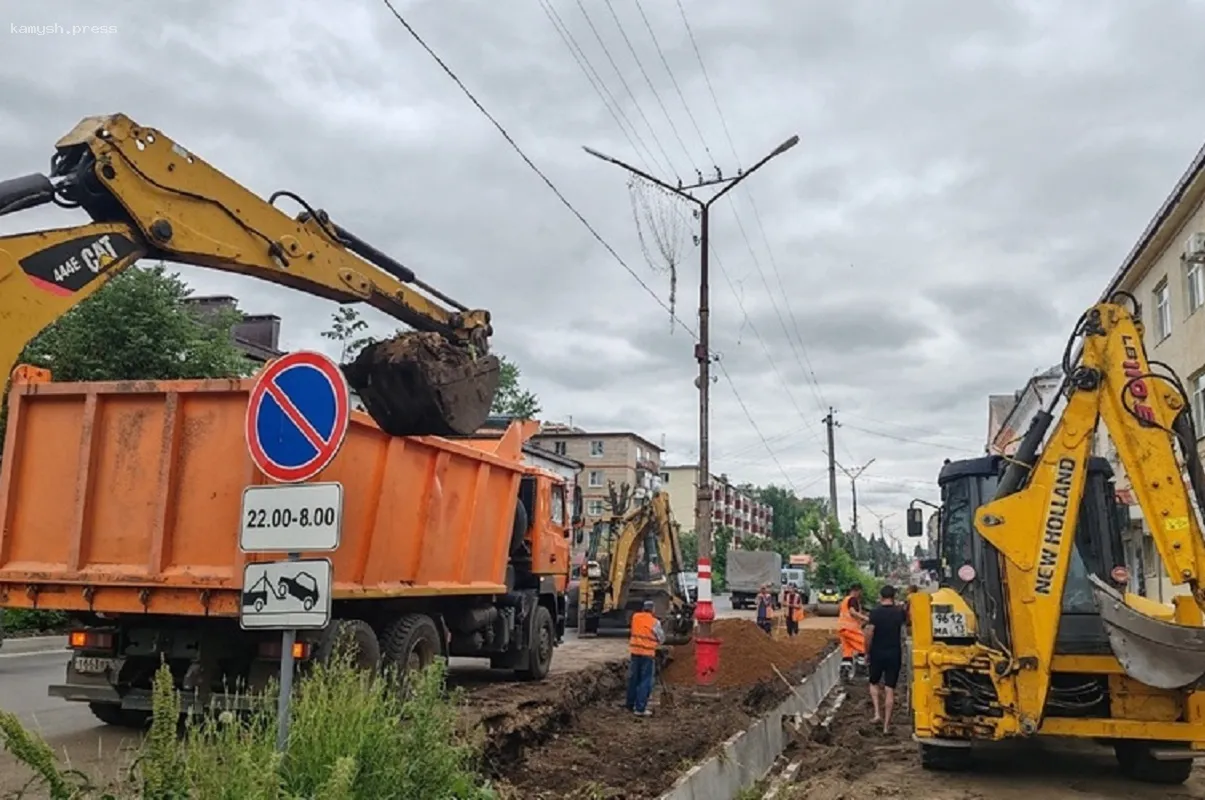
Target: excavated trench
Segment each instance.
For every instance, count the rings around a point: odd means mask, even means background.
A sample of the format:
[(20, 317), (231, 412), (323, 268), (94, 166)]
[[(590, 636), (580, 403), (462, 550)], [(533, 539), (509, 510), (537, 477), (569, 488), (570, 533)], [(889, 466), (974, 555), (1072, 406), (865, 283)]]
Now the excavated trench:
[(504, 797), (528, 800), (597, 800), (657, 798), (689, 767), (714, 753), (724, 741), (786, 698), (792, 690), (774, 671), (775, 666), (793, 685), (810, 673), (835, 645), (827, 631), (803, 631), (793, 642), (772, 640), (746, 620), (720, 620), (715, 625), (715, 635), (723, 641), (720, 671), (711, 697), (698, 697), (693, 687), (694, 645), (677, 647), (653, 694), (651, 718), (637, 718), (623, 708), (626, 685), (626, 661), (616, 661), (554, 676), (539, 684), (486, 686), (472, 691), (467, 720), (484, 737), (483, 768), (500, 785)]

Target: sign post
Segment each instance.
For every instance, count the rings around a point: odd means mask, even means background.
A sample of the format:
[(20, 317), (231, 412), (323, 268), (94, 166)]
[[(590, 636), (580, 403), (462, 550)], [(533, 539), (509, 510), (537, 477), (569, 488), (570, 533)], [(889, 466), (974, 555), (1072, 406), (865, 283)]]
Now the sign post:
[(261, 372), (251, 390), (245, 424), (246, 441), (253, 463), (273, 484), (248, 486), (243, 493), (239, 543), (243, 553), (287, 553), (287, 561), (253, 561), (244, 565), (240, 626), (244, 629), (282, 630), (277, 748), (282, 753), (287, 745), (297, 630), (322, 630), (332, 622), (333, 566), (329, 558), (302, 559), (302, 552), (336, 551), (342, 534), (343, 486), (336, 482), (307, 483), (332, 462), (346, 437), (350, 418), (350, 390), (338, 365), (320, 353), (300, 351), (273, 361)]

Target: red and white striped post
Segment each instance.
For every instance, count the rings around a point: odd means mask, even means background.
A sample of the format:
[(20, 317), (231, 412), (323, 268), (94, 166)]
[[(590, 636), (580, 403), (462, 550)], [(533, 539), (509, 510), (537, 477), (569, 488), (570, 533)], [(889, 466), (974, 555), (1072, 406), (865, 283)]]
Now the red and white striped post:
[[(701, 626), (706, 625), (709, 631), (710, 624), (715, 620), (715, 614), (712, 593), (711, 559), (700, 557), (698, 561), (698, 592), (694, 618)], [(719, 666), (719, 656), (720, 640), (696, 635), (696, 681), (699, 686), (708, 686), (713, 682)]]

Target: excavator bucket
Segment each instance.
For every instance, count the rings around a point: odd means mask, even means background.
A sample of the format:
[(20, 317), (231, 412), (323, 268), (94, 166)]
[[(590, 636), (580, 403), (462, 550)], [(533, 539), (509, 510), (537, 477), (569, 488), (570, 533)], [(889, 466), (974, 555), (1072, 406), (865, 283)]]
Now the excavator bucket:
[(683, 645), (689, 643), (693, 637), (694, 621), (694, 608), (689, 605), (670, 609), (663, 624), (666, 645)]
[(501, 364), (495, 355), (478, 355), (438, 334), (430, 332), (405, 332), (393, 338), (369, 344), (343, 369), (350, 386), (359, 396), (367, 412), (384, 432), (394, 436), (455, 436), (473, 434), (487, 421), (499, 384)]
[(1177, 689), (1196, 684), (1205, 676), (1205, 628), (1180, 624), (1141, 612), (1116, 590), (1094, 575), (1090, 575), (1099, 612), (1109, 638), (1111, 648), (1127, 675), (1144, 684), (1159, 689)]

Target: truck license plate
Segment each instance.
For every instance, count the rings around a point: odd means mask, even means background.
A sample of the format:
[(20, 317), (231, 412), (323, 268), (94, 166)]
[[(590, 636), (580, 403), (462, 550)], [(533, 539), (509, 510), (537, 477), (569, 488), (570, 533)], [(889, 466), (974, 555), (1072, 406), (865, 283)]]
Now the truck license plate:
[(112, 669), (116, 668), (117, 660), (112, 658), (92, 657), (77, 657), (73, 659), (72, 664), (75, 671), (82, 674), (104, 674)]

